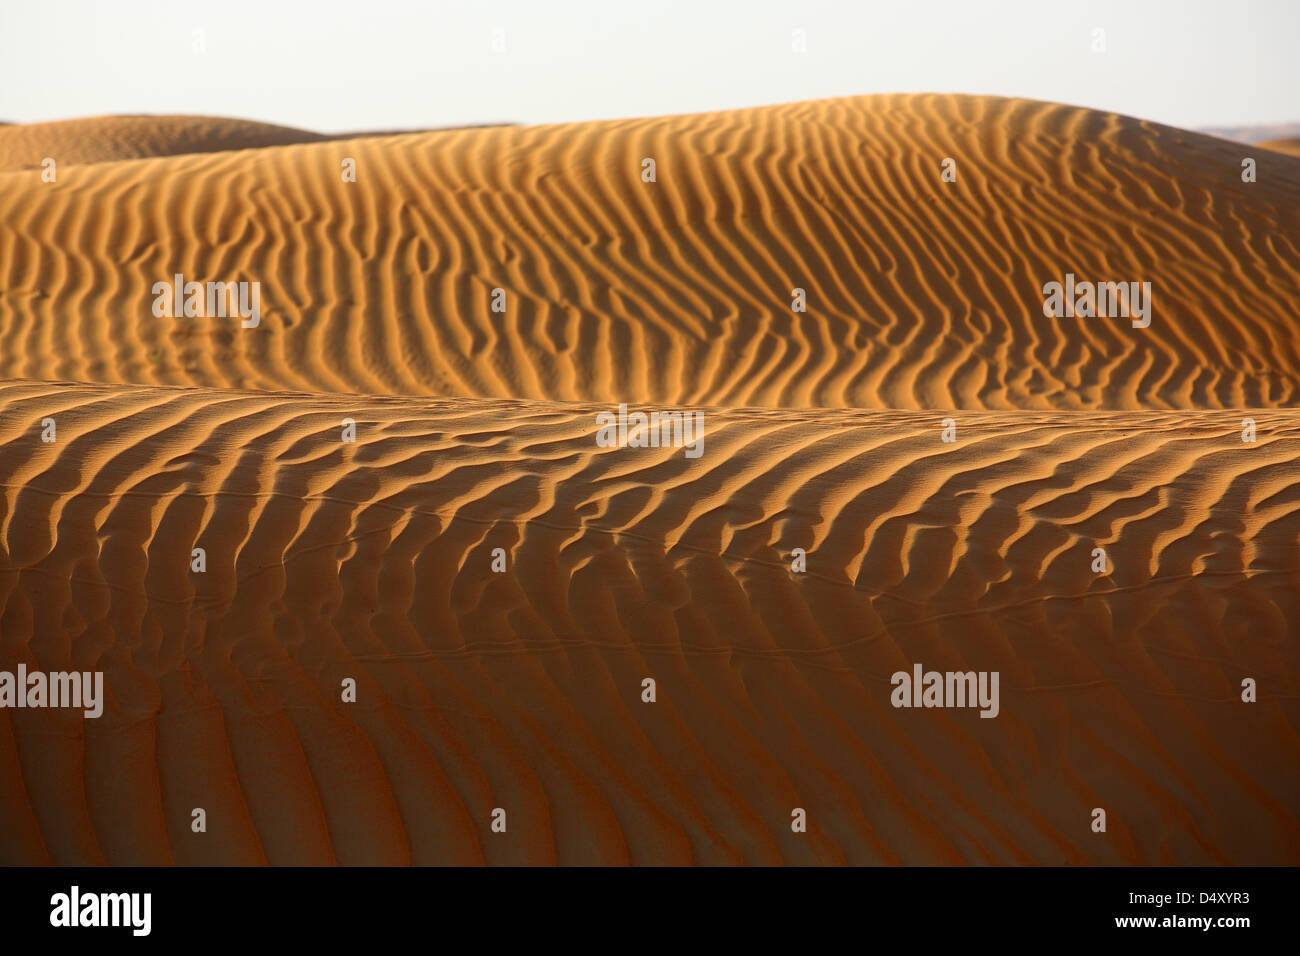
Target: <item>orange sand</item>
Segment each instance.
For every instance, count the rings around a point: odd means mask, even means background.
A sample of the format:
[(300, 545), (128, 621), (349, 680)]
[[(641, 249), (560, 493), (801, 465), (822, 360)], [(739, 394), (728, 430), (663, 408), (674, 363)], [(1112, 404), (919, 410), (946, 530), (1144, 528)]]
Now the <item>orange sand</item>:
[[(866, 97), (650, 120), (403, 134), (348, 140), (226, 120), (112, 118), (0, 130), (0, 668), (102, 669), (109, 699), (98, 721), (62, 710), (0, 710), (0, 863), (1300, 863), (1299, 625), (1300, 621), (1300, 159), (1271, 154), (1253, 185), (1239, 180), (1245, 146), (1118, 116), (1032, 101), (922, 95)], [(1001, 714), (891, 708), (891, 672), (924, 666), (1001, 672)], [(617, 404), (705, 411), (705, 451), (598, 447), (595, 416)], [(1044, 318), (1041, 286), (1065, 275), (1153, 283), (1153, 320)], [(261, 282), (263, 320), (153, 317), (151, 287), (178, 272), (188, 279)], [(59, 160), (57, 183), (41, 182), (41, 156)], [(1110, 572), (1091, 572), (1092, 548), (1106, 548)], [(358, 680), (358, 702), (340, 702), (342, 678)], [(1258, 681), (1259, 702), (1240, 701), (1242, 678)], [(207, 809), (207, 833), (190, 831), (192, 807)], [(191, 547), (206, 548), (207, 572), (190, 571)], [(1089, 829), (1092, 807), (1107, 809), (1107, 833)], [(342, 158), (357, 159), (357, 183), (341, 182)], [(791, 832), (793, 807), (807, 809), (808, 832)], [(792, 288), (807, 290), (808, 312), (791, 312)], [(957, 183), (939, 180), (944, 157), (957, 160)], [(356, 444), (339, 441), (343, 418), (356, 421)], [(495, 807), (507, 809), (507, 833), (490, 830)], [(793, 549), (807, 550), (807, 573), (791, 572)], [(643, 678), (657, 680), (657, 702), (641, 702)], [(942, 418), (955, 418), (957, 441), (940, 441)], [(492, 288), (506, 290), (506, 313), (491, 312)]]

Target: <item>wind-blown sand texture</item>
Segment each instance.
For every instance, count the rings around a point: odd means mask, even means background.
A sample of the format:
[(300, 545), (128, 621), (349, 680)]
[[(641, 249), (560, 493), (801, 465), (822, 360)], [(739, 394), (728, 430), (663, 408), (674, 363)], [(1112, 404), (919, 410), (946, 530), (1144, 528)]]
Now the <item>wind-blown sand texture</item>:
[[(649, 120), (447, 131), (316, 142), (256, 141), (269, 128), (173, 118), (120, 144), (121, 118), (79, 122), (74, 144), (32, 127), (0, 129), (0, 514), (0, 669), (103, 670), (108, 701), (99, 720), (68, 710), (0, 710), (0, 863), (797, 863), (1300, 863), (1300, 413), (1300, 160), (1125, 117), (1024, 100), (922, 95), (865, 97)], [(919, 662), (928, 669), (1000, 671), (1001, 711), (892, 708), (890, 675)], [(1152, 321), (1044, 318), (1042, 286), (1070, 272), (1083, 279), (1152, 282)], [(705, 412), (704, 451), (598, 447), (596, 415), (617, 405)], [(179, 272), (188, 279), (261, 282), (263, 320), (153, 317), (151, 287)], [(11, 145), (69, 144), (55, 184)], [(1258, 182), (1240, 181), (1245, 155), (1257, 156)], [(807, 290), (808, 312), (791, 312), (792, 288)], [(339, 700), (345, 677), (358, 681), (357, 703)], [(807, 833), (791, 832), (794, 807), (808, 811)], [(192, 808), (206, 809), (207, 832), (191, 832)], [(206, 573), (190, 571), (193, 547), (206, 549)], [(1240, 700), (1245, 677), (1258, 682), (1258, 703)], [(1093, 573), (1093, 547), (1107, 550), (1108, 572)], [(943, 158), (956, 159), (957, 182), (940, 181)], [(642, 158), (656, 159), (656, 182), (641, 181)]]

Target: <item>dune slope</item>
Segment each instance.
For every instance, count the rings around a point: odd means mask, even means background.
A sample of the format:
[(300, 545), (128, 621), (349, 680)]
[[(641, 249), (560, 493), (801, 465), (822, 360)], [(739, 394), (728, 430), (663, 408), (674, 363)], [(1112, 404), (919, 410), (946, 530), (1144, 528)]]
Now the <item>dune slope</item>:
[[(0, 377), (363, 393), (769, 406), (1028, 409), (1286, 407), (1300, 397), (1300, 351), (1294, 331), (1300, 283), (1300, 160), (1270, 153), (1254, 183), (1241, 182), (1241, 145), (1089, 110), (1030, 101), (921, 95), (863, 97), (660, 119), (438, 132), (71, 167), (50, 185), (34, 170), (0, 173)], [(192, 281), (258, 281), (264, 316), (255, 330), (221, 318), (155, 319), (153, 286), (178, 274)], [(1152, 326), (1136, 330), (1123, 318), (1045, 318), (1042, 287), (1069, 274), (1084, 280), (1152, 283)], [(791, 311), (794, 289), (805, 290), (807, 312)], [(943, 160), (955, 160), (956, 182), (942, 181)], [(356, 160), (356, 182), (343, 181), (345, 159)], [(645, 159), (654, 159), (654, 183), (642, 180)]]
[[(51, 670), (103, 668), (110, 691), (105, 717), (89, 722), (65, 711), (0, 711), (0, 778), (25, 784), (6, 798), (3, 862), (104, 860), (113, 863), (747, 862), (1294, 863), (1300, 846), (1295, 625), (1300, 607), (1300, 492), (1294, 480), (1300, 416), (1262, 412), (1259, 443), (1246, 446), (1222, 413), (976, 414), (961, 417), (958, 443), (943, 444), (938, 422), (899, 412), (706, 411), (705, 454), (693, 461), (675, 449), (599, 449), (593, 407), (497, 401), (372, 400), (128, 387), (11, 384), (0, 388), (0, 625), (5, 659)], [(1001, 670), (1001, 714), (890, 707), (890, 674), (912, 666)], [(791, 808), (806, 808), (813, 825), (805, 836), (790, 832)], [(1108, 834), (1091, 833), (1088, 814), (1098, 805), (1109, 811)], [(1261, 702), (1241, 704), (1240, 681), (1259, 679)], [(1092, 547), (1107, 548), (1110, 573), (1092, 573)], [(207, 810), (208, 833), (190, 832), (191, 808)], [(507, 834), (488, 829), (495, 807), (507, 810)], [(358, 681), (357, 704), (340, 702), (345, 677)], [(42, 419), (56, 419), (57, 442), (40, 441)], [(356, 443), (339, 441), (343, 418), (357, 422)], [(793, 548), (807, 550), (807, 572), (791, 572)], [(206, 549), (206, 571), (191, 571), (191, 547)], [(644, 678), (657, 681), (657, 701), (641, 701)], [(505, 550), (505, 571), (492, 573), (493, 548)]]

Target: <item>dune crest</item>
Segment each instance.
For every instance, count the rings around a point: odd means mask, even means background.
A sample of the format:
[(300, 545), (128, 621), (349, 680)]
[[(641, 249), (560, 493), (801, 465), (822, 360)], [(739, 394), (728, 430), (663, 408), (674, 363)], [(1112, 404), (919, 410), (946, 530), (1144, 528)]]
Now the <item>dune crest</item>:
[(100, 163), (134, 159), (259, 148), (325, 140), (330, 138), (317, 133), (253, 121), (224, 118), (175, 115), (121, 115), (6, 126), (0, 133), (0, 169), (9, 171), (39, 168), (45, 157), (52, 157), (61, 165)]

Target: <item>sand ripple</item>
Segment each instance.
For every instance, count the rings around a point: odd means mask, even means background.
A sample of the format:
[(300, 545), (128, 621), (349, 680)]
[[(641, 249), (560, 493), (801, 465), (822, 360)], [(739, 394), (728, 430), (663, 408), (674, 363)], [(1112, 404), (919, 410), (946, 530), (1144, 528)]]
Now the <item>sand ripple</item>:
[[(0, 863), (222, 864), (521, 863), (1297, 863), (1300, 859), (1300, 653), (1300, 336), (1300, 160), (1123, 117), (1031, 101), (931, 95), (870, 97), (637, 121), (402, 134), (343, 140), (220, 120), (0, 128), (0, 669), (103, 670), (109, 700), (97, 721), (66, 710), (0, 710)], [(1152, 324), (1043, 318), (1041, 285), (1065, 275), (1154, 284)], [(1000, 671), (1001, 714), (892, 708), (890, 674), (918, 662), (928, 669)], [(615, 404), (703, 409), (706, 451), (598, 447), (595, 416)], [(153, 318), (151, 287), (172, 277), (262, 283), (263, 321)], [(38, 152), (60, 150), (58, 182), (41, 183)], [(1240, 158), (1258, 153), (1259, 182), (1241, 183)], [(1108, 810), (1108, 833), (1090, 832), (1092, 807)], [(808, 810), (808, 833), (790, 831), (794, 807)], [(190, 832), (192, 808), (207, 810), (207, 833)], [(1245, 677), (1258, 681), (1259, 702), (1240, 702)], [(807, 290), (808, 312), (790, 311), (793, 288)], [(344, 678), (358, 681), (357, 703), (339, 700)], [(943, 158), (957, 160), (957, 183), (940, 181)], [(642, 158), (656, 159), (657, 182), (640, 180)], [(341, 180), (343, 158), (357, 159), (357, 183)], [(507, 833), (490, 830), (495, 807), (507, 810)]]

